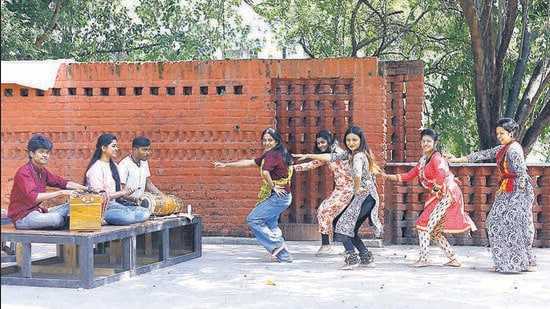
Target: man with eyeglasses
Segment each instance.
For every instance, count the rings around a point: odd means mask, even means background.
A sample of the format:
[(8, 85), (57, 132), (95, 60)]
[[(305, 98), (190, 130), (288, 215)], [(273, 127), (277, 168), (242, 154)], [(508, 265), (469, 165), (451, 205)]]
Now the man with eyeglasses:
[(131, 203), (134, 205), (141, 205), (140, 197), (141, 197), (145, 191), (158, 195), (164, 196), (166, 194), (163, 193), (153, 184), (148, 163), (148, 158), (151, 152), (151, 144), (150, 140), (142, 136), (138, 136), (133, 139), (132, 144), (132, 153), (119, 162), (118, 167), (121, 183), (123, 190), (126, 186), (137, 189), (132, 195), (125, 197), (127, 202)]
[[(70, 196), (75, 190), (82, 191), (91, 191), (91, 189), (82, 185), (56, 175), (51, 172), (44, 167), (48, 162), (53, 145), (51, 141), (45, 136), (40, 134), (36, 134), (29, 140), (27, 149), (28, 153), (29, 161), (24, 165), (18, 169), (15, 175), (8, 208), (8, 216), (17, 229), (61, 229), (66, 227), (68, 222), (69, 203), (64, 204), (49, 208), (41, 206), (42, 202), (64, 196)], [(52, 187), (61, 189), (61, 190), (50, 192), (46, 192), (46, 187)]]

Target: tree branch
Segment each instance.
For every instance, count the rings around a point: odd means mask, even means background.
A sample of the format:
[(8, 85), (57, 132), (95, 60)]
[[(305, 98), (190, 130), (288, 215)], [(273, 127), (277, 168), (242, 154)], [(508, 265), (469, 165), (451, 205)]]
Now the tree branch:
[(460, 0), (460, 4), (470, 31), (473, 59), (474, 76), (476, 111), (478, 131), (480, 138), (480, 145), (482, 149), (489, 148), (494, 142), (490, 139), (492, 128), (492, 123), (490, 113), (490, 107), (488, 101), (485, 76), (485, 52), (483, 40), (485, 35), (483, 28), (480, 24), (475, 5), (473, 0)]
[[(527, 122), (529, 117), (533, 112), (539, 97), (550, 81), (550, 75), (548, 72), (549, 67), (548, 64), (548, 60), (545, 59), (538, 62), (536, 66), (524, 92), (517, 111), (515, 119), (523, 128)], [(522, 136), (522, 130), (520, 130), (519, 135), (520, 139)], [(546, 76), (543, 76), (544, 72), (546, 72)]]
[(34, 44), (34, 48), (38, 50), (49, 38), (53, 30), (57, 29), (57, 22), (61, 9), (64, 5), (64, 1), (60, 0), (60, 1), (56, 3), (54, 10), (53, 15), (48, 27), (45, 29), (43, 34), (37, 38)]
[(517, 119), (521, 119), (521, 115), (516, 115), (518, 107), (519, 94), (522, 84), (522, 76), (524, 75), (528, 58), (530, 53), (530, 39), (531, 35), (528, 26), (529, 17), (527, 7), (523, 5), (522, 18), (522, 31), (520, 49), (518, 60), (515, 67), (514, 74), (510, 83), (510, 88), (509, 88), (507, 104), (506, 105), (505, 116)]

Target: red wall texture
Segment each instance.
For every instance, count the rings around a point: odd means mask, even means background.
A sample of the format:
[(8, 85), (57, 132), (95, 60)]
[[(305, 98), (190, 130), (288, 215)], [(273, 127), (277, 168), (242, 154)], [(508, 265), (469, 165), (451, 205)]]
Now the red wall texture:
[[(418, 130), (422, 125), (422, 104), (424, 100), (423, 65), (422, 61), (400, 62), (378, 62), (376, 58), (349, 59), (301, 60), (235, 60), (195, 62), (99, 63), (74, 63), (61, 65), (53, 90), (42, 91), (13, 84), (1, 84), (1, 133), (2, 139), (1, 160), (1, 206), (7, 208), (14, 172), (27, 161), (26, 142), (35, 133), (44, 133), (55, 143), (48, 167), (56, 173), (79, 182), (94, 150), (96, 139), (102, 133), (112, 133), (118, 137), (121, 148), (118, 160), (129, 154), (132, 138), (141, 134), (152, 140), (154, 150), (149, 160), (153, 182), (164, 191), (178, 196), (193, 207), (194, 212), (203, 216), (204, 236), (252, 236), (246, 224), (246, 216), (255, 203), (260, 182), (257, 169), (214, 169), (211, 160), (230, 161), (257, 156), (261, 153), (260, 132), (267, 127), (274, 127), (281, 132), (290, 152), (312, 152), (315, 133), (321, 129), (330, 129), (341, 141), (344, 131), (352, 124), (363, 128), (381, 166), (389, 162), (415, 162), (422, 153), (418, 144)], [(293, 205), (281, 216), (281, 225), (287, 239), (317, 239), (316, 208), (332, 189), (332, 178), (324, 168), (298, 174), (293, 179)], [(386, 208), (381, 210), (386, 224), (385, 240), (400, 243), (415, 242), (414, 233), (407, 231), (399, 235), (397, 226), (408, 224), (413, 228), (412, 217), (417, 213), (409, 212), (406, 220), (397, 218), (401, 208), (418, 209), (420, 201), (400, 207), (394, 202), (395, 196), (379, 179), (380, 188)], [(548, 238), (548, 216), (540, 215), (541, 232), (537, 235)], [(373, 234), (366, 226), (361, 232), (367, 237)], [(541, 208), (548, 207), (548, 199), (541, 198)], [(541, 187), (549, 188), (548, 180), (543, 179)], [(473, 219), (485, 220), (480, 214)]]

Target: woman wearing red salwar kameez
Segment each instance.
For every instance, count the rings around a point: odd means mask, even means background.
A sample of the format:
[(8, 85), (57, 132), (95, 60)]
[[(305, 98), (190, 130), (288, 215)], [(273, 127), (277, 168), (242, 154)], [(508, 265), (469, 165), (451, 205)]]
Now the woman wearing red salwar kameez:
[(384, 178), (392, 181), (403, 182), (410, 181), (418, 177), (420, 184), (429, 191), (424, 209), (417, 221), (416, 227), (419, 232), (420, 255), (418, 260), (410, 266), (417, 267), (429, 266), (429, 249), (430, 239), (441, 248), (449, 260), (444, 266), (460, 267), (460, 263), (457, 259), (452, 247), (442, 233), (454, 234), (463, 233), (469, 230), (475, 231), (477, 228), (471, 219), (464, 211), (463, 195), (455, 176), (450, 172), (448, 164), (441, 152), (436, 149), (437, 142), (439, 138), (435, 130), (431, 129), (426, 129), (421, 132), (421, 144), (424, 154), (414, 168), (407, 173), (394, 175), (383, 174)]

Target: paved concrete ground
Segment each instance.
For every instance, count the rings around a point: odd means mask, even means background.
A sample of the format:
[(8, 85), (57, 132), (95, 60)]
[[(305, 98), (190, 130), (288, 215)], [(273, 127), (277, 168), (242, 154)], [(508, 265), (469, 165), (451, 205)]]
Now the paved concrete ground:
[[(76, 308), (80, 309), (141, 308), (155, 309), (190, 308), (497, 308), (547, 308), (550, 303), (550, 249), (534, 249), (537, 255), (538, 271), (533, 273), (509, 274), (489, 273), (486, 268), (492, 266), (489, 248), (483, 247), (455, 246), (464, 267), (454, 268), (440, 266), (447, 260), (435, 246), (431, 248), (433, 266), (417, 269), (408, 267), (418, 256), (418, 246), (390, 246), (371, 248), (376, 258), (377, 268), (348, 271), (339, 270), (344, 258), (336, 254), (320, 257), (314, 255), (319, 246), (319, 242), (288, 242), (288, 246), (295, 259), (293, 263), (267, 263), (267, 253), (252, 239), (204, 238), (203, 257), (134, 277), (129, 278), (93, 289), (72, 289), (12, 286), (1, 285), (1, 309), (53, 309)], [(35, 254), (46, 255), (54, 249), (45, 247)], [(341, 242), (333, 245), (338, 253), (342, 250)]]

